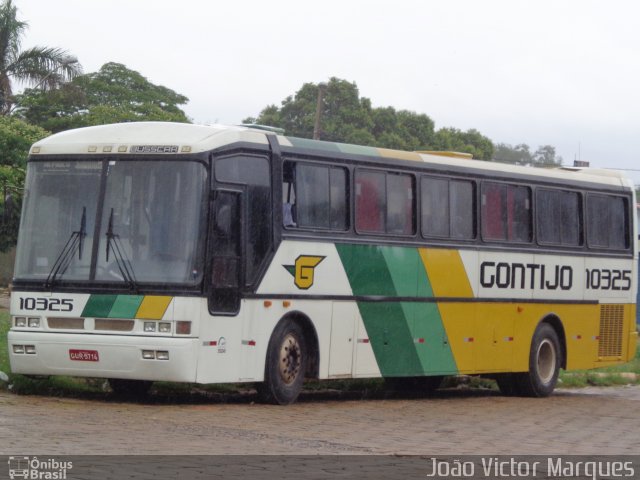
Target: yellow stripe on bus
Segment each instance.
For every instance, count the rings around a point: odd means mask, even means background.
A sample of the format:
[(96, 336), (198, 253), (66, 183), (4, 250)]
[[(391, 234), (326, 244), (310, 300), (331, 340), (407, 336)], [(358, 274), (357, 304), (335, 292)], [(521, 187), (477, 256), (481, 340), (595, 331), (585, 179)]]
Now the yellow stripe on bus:
[(446, 249), (419, 248), (419, 252), (435, 297), (473, 298), (474, 295), (465, 268), (458, 250)]
[(173, 297), (169, 296), (145, 296), (135, 316), (136, 318), (152, 320), (158, 320), (162, 319)]

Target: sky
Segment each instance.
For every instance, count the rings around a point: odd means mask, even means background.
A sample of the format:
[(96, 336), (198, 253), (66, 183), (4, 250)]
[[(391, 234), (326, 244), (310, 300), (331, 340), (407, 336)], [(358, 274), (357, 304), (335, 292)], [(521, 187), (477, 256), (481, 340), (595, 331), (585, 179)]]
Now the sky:
[(316, 3), (299, 0), (252, 0), (232, 1), (198, 0), (13, 0), (19, 11), (19, 18), (30, 23), (21, 47), (58, 46), (77, 56), (86, 73), (97, 71), (106, 62), (117, 62), (139, 72), (153, 83), (166, 86), (191, 99), (183, 109), (195, 123), (236, 124), (295, 93), (305, 82), (323, 82), (334, 76), (357, 84), (361, 96), (369, 98), (374, 107), (390, 106), (426, 114), (435, 121), (436, 127), (475, 128), (496, 143), (527, 144), (534, 150), (541, 145), (552, 144), (568, 166), (577, 158), (602, 168), (624, 168), (636, 184), (640, 184), (640, 3), (635, 0), (385, 0), (324, 0)]

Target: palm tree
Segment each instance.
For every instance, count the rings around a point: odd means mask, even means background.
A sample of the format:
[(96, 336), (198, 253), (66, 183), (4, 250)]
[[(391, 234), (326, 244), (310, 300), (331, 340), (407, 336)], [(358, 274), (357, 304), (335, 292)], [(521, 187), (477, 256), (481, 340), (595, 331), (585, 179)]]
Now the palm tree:
[(10, 113), (13, 105), (13, 98), (12, 81), (17, 81), (34, 87), (53, 88), (72, 79), (83, 72), (77, 59), (62, 49), (47, 47), (35, 47), (21, 51), (21, 38), (28, 24), (17, 19), (17, 8), (13, 5), (12, 0), (5, 0), (0, 6), (0, 115), (6, 115)]

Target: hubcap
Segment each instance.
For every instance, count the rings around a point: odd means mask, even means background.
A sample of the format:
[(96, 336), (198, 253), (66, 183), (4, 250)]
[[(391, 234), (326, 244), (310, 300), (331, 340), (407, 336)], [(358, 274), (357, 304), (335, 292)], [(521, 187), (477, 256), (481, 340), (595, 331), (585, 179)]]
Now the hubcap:
[(553, 344), (549, 339), (545, 339), (539, 344), (537, 355), (537, 369), (539, 377), (542, 383), (547, 384), (553, 379), (556, 367), (556, 352)]
[(294, 382), (298, 376), (300, 372), (302, 360), (301, 349), (298, 339), (293, 334), (287, 334), (282, 343), (280, 351), (279, 366), (279, 372), (282, 379), (286, 384), (290, 384)]

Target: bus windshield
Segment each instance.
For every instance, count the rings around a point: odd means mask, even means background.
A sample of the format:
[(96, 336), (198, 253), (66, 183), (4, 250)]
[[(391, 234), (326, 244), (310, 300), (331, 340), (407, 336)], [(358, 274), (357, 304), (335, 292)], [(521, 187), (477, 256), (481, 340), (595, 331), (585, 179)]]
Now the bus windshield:
[[(180, 161), (120, 161), (68, 161), (34, 162), (29, 163), (15, 274), (16, 279), (41, 281), (51, 284), (55, 282), (88, 282), (194, 284), (201, 280), (204, 229), (206, 170), (201, 163)], [(127, 268), (131, 273), (131, 278), (126, 274)]]

